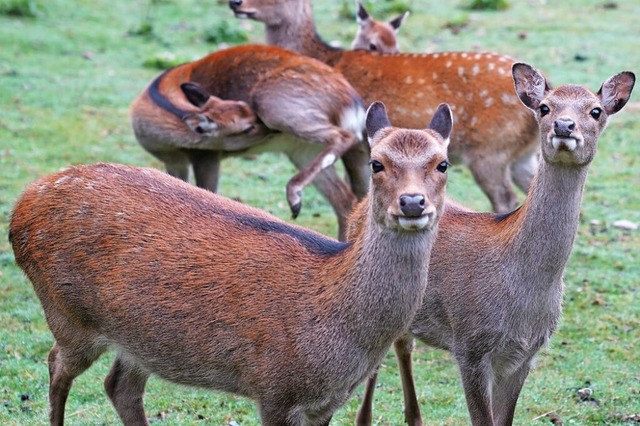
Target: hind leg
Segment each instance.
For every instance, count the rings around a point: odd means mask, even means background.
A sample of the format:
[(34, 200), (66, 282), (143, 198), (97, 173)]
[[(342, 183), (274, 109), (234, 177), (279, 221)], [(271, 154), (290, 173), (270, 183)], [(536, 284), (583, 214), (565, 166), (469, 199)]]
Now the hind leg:
[(511, 175), (509, 167), (497, 158), (492, 158), (491, 161), (486, 160), (481, 162), (475, 162), (468, 165), (475, 180), (491, 202), (493, 211), (497, 213), (508, 213), (515, 209), (518, 205), (518, 201), (512, 185)]
[(539, 160), (537, 151), (524, 155), (511, 165), (511, 172), (514, 182), (523, 192), (527, 193), (533, 178), (537, 171)]
[(64, 422), (64, 415), (65, 405), (74, 379), (81, 374), (104, 352), (105, 348), (85, 347), (87, 348), (73, 348), (63, 347), (57, 342), (49, 353), (48, 362), (50, 377), (49, 401), (50, 409), (50, 425), (62, 426)]
[(110, 371), (105, 380), (105, 389), (120, 418), (125, 425), (139, 425), (146, 426), (149, 424), (144, 411), (143, 402), (144, 390), (149, 374), (142, 370), (133, 363), (127, 363), (123, 355), (119, 353)]

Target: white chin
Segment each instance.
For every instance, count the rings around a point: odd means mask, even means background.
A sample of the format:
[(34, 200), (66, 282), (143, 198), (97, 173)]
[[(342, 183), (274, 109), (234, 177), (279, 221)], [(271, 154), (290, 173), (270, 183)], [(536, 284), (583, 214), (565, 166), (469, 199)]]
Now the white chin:
[(577, 141), (575, 138), (569, 137), (568, 138), (564, 137), (553, 136), (551, 142), (554, 149), (558, 150), (560, 146), (564, 145), (568, 151), (573, 151), (576, 149), (577, 145)]
[(428, 225), (429, 221), (429, 215), (424, 215), (416, 218), (398, 217), (398, 220), (401, 227), (406, 230), (415, 230), (422, 229)]

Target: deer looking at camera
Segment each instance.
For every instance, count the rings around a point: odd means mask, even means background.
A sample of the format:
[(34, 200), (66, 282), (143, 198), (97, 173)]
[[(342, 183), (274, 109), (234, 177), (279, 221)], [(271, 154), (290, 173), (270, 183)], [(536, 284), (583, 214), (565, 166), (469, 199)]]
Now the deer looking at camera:
[(267, 44), (280, 46), (321, 60), (340, 72), (364, 98), (365, 103), (380, 100), (390, 105), (389, 114), (391, 121), (402, 127), (414, 128), (419, 126), (431, 116), (440, 102), (449, 102), (455, 115), (455, 129), (449, 149), (450, 157), (468, 166), (478, 184), (490, 200), (494, 212), (505, 213), (517, 207), (518, 201), (513, 188), (513, 182), (526, 193), (537, 166), (538, 132), (535, 120), (514, 94), (510, 71), (514, 59), (501, 54), (469, 52), (447, 52), (427, 54), (397, 54), (387, 55), (361, 50), (347, 51), (331, 47), (319, 37), (313, 20), (311, 0), (230, 0), (229, 5), (237, 17), (253, 19), (265, 23)]
[[(312, 182), (333, 207), (338, 219), (339, 237), (343, 238), (347, 217), (357, 199), (366, 194), (368, 175), (366, 147), (358, 143), (364, 131), (364, 108), (360, 96), (339, 73), (319, 61), (273, 46), (237, 46), (213, 53), (199, 60), (172, 68), (154, 79), (131, 105), (131, 118), (134, 132), (140, 144), (150, 153), (164, 162), (168, 173), (183, 180), (188, 180), (188, 165), (192, 163), (197, 185), (213, 192), (217, 190), (220, 162), (223, 157), (271, 151), (284, 152), (300, 171), (287, 183), (287, 197), (293, 216), (297, 216), (301, 208), (301, 193), (303, 188)], [(342, 157), (352, 186), (350, 187), (338, 176), (332, 165)]]
[[(448, 204), (439, 227), (439, 235), (431, 257), (431, 265), (425, 296), (407, 335), (393, 344), (399, 363), (405, 401), (405, 418), (408, 425), (421, 426), (422, 422), (412, 376), (411, 357), (413, 338), (451, 352), (458, 364), (470, 416), (473, 426), (503, 426), (512, 424), (517, 400), (536, 353), (548, 342), (556, 327), (561, 311), (563, 291), (563, 274), (571, 252), (578, 225), (582, 195), (589, 166), (596, 153), (598, 140), (610, 116), (618, 112), (629, 100), (635, 81), (634, 73), (624, 71), (608, 79), (595, 94), (583, 86), (565, 85), (551, 90), (544, 76), (529, 65), (518, 63), (511, 69), (517, 94), (523, 104), (534, 112), (540, 128), (542, 160), (524, 204), (517, 210), (506, 215), (473, 212)], [(364, 400), (357, 417), (357, 425), (370, 425), (373, 395), (376, 378), (375, 374), (368, 382)]]
[(365, 122), (371, 148), (371, 190), (354, 212), (361, 237), (344, 244), (297, 226), (290, 225), (266, 213), (190, 185), (157, 170), (107, 164), (76, 167), (42, 178), (28, 187), (15, 206), (10, 223), (10, 239), (17, 263), (32, 282), (56, 342), (49, 356), (51, 425), (63, 425), (65, 404), (74, 378), (84, 372), (108, 347), (115, 346), (118, 354), (105, 382), (106, 391), (124, 425), (148, 425), (142, 402), (146, 380), (152, 373), (175, 383), (219, 390), (251, 398), (257, 402), (263, 426), (328, 425), (332, 415), (380, 362), (393, 342), (404, 333), (421, 302), (427, 280), (430, 253), (443, 207), (447, 165), (446, 149), (453, 119), (448, 105), (440, 105), (427, 130), (410, 130), (391, 127), (382, 103), (370, 106)]
[(375, 51), (381, 53), (398, 53), (399, 49), (396, 34), (402, 24), (409, 14), (408, 11), (388, 22), (379, 21), (371, 17), (361, 2), (356, 0), (356, 9), (357, 7), (356, 17), (358, 25), (358, 30), (351, 47), (355, 50), (362, 50)]

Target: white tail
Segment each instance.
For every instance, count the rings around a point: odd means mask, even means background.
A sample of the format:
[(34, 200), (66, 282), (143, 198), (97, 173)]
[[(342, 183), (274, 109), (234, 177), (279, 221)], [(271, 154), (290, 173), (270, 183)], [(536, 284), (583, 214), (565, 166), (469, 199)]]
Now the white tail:
[(371, 105), (366, 122), (371, 148), (371, 190), (353, 214), (359, 237), (347, 245), (299, 227), (289, 225), (268, 214), (195, 187), (156, 170), (105, 164), (76, 167), (43, 178), (28, 187), (13, 210), (9, 236), (18, 265), (26, 272), (39, 298), (56, 342), (49, 356), (51, 425), (63, 425), (65, 403), (74, 379), (83, 372), (109, 347), (117, 348), (117, 357), (105, 381), (106, 391), (124, 424), (148, 425), (142, 402), (145, 384), (151, 373), (173, 382), (235, 393), (257, 401), (263, 425), (325, 425), (358, 384), (366, 378), (385, 355), (392, 342), (404, 333), (421, 301), (427, 279), (428, 261), (444, 203), (446, 179), (446, 144), (452, 121), (448, 106), (441, 107), (427, 130), (410, 130), (391, 128), (383, 104)]
[[(516, 91), (523, 104), (534, 111), (540, 127), (543, 160), (540, 165), (527, 198), (521, 208), (507, 215), (476, 213), (448, 204), (440, 224), (439, 236), (431, 258), (431, 267), (424, 300), (410, 328), (411, 335), (427, 344), (451, 351), (459, 366), (471, 421), (474, 426), (511, 426), (518, 397), (535, 355), (548, 341), (555, 329), (561, 312), (563, 289), (563, 273), (571, 252), (578, 225), (582, 195), (589, 165), (596, 154), (598, 138), (609, 118), (625, 105), (633, 89), (635, 76), (627, 71), (608, 78), (596, 94), (581, 86), (565, 84), (551, 91), (543, 75), (529, 65), (519, 63), (512, 66)], [(411, 371), (412, 336), (408, 335), (395, 343), (405, 397), (405, 415), (407, 423), (414, 426), (422, 424)], [(358, 414), (358, 425), (371, 425), (371, 405), (376, 375), (367, 384), (366, 398)]]
[[(364, 109), (361, 98), (341, 75), (321, 62), (272, 46), (241, 46), (213, 53), (199, 60), (172, 68), (155, 79), (132, 104), (131, 115), (134, 132), (141, 145), (164, 163), (170, 175), (188, 181), (188, 165), (192, 163), (197, 185), (216, 192), (221, 159), (229, 156), (274, 151), (284, 152), (300, 171), (287, 184), (287, 198), (294, 218), (301, 209), (302, 189), (312, 181), (332, 206), (338, 218), (339, 237), (343, 239), (347, 216), (358, 198), (366, 195), (368, 178), (366, 145), (359, 143), (364, 131)], [(341, 157), (344, 162), (352, 188), (338, 177), (333, 165)]]
[(356, 9), (357, 7), (356, 17), (358, 25), (358, 30), (351, 47), (355, 50), (364, 50), (373, 51), (381, 53), (397, 53), (399, 50), (397, 38), (397, 32), (409, 14), (408, 11), (388, 22), (379, 21), (371, 17), (361, 2), (356, 0)]
[(536, 121), (514, 94), (510, 71), (513, 59), (501, 54), (469, 52), (445, 52), (429, 54), (403, 54), (383, 55), (366, 51), (346, 51), (333, 48), (319, 39), (312, 16), (311, 0), (231, 0), (229, 4), (237, 17), (254, 19), (266, 23), (266, 37), (269, 44), (281, 46), (321, 60), (341, 72), (367, 103), (380, 100), (392, 106), (389, 112), (390, 119), (399, 126), (412, 128), (420, 126), (435, 110), (439, 102), (445, 101), (450, 104), (455, 116), (454, 131), (449, 151), (451, 159), (460, 161), (469, 167), (476, 181), (490, 200), (494, 211), (504, 213), (511, 211), (519, 204), (512, 184), (526, 192), (537, 166), (538, 138)]

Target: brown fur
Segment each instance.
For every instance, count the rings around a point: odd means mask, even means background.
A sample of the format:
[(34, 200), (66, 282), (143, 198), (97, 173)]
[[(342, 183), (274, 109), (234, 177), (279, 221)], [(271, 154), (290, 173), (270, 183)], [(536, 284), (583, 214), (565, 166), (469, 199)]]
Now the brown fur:
[[(515, 64), (513, 70), (517, 93), (524, 104), (535, 112), (540, 128), (543, 158), (527, 198), (521, 208), (507, 215), (476, 213), (448, 203), (440, 225), (440, 229), (430, 262), (431, 266), (425, 296), (410, 329), (411, 333), (394, 344), (400, 367), (405, 399), (405, 419), (410, 426), (421, 426), (422, 422), (411, 371), (411, 353), (414, 337), (430, 345), (450, 351), (458, 363), (472, 424), (476, 426), (511, 426), (518, 397), (536, 354), (547, 342), (555, 330), (561, 312), (564, 270), (570, 255), (578, 224), (582, 195), (589, 165), (596, 153), (598, 138), (605, 127), (609, 116), (620, 110), (629, 98), (636, 78), (630, 72), (621, 73), (608, 79), (596, 95), (580, 85), (563, 85), (552, 91), (541, 74), (528, 65)], [(358, 415), (357, 425), (371, 425), (371, 406), (376, 378), (375, 374), (368, 382), (365, 398)], [(556, 133), (563, 120), (573, 123), (571, 137), (558, 143)], [(590, 115), (597, 107), (603, 112), (597, 119)], [(549, 107), (548, 114), (541, 116), (541, 104)]]
[(511, 211), (518, 203), (513, 187), (513, 183), (526, 192), (536, 168), (538, 147), (537, 126), (532, 113), (522, 106), (514, 92), (510, 72), (514, 59), (501, 54), (469, 52), (444, 52), (429, 54), (400, 54), (386, 55), (365, 51), (346, 51), (330, 47), (319, 38), (312, 17), (311, 0), (235, 0), (229, 3), (237, 16), (254, 19), (266, 23), (267, 43), (281, 46), (321, 60), (341, 72), (368, 103), (374, 100), (380, 100), (394, 106), (389, 112), (391, 120), (399, 126), (413, 128), (426, 121), (439, 103), (445, 101), (450, 104), (456, 118), (450, 149), (450, 156), (468, 166), (478, 184), (489, 198), (494, 212), (505, 213)]
[(65, 403), (74, 378), (81, 374), (111, 345), (117, 349), (117, 358), (104, 383), (107, 393), (124, 424), (148, 425), (142, 402), (146, 380), (152, 373), (172, 382), (230, 392), (256, 400), (263, 425), (327, 425), (333, 413), (382, 359), (393, 341), (405, 333), (424, 293), (429, 255), (443, 208), (446, 176), (441, 169), (446, 159), (446, 138), (451, 128), (450, 110), (444, 106), (424, 131), (391, 129), (381, 104), (373, 104), (367, 122), (372, 147), (371, 159), (384, 165), (385, 171), (373, 173), (371, 191), (359, 206), (360, 237), (348, 245), (283, 222), (266, 213), (192, 186), (156, 170), (106, 164), (76, 167), (42, 178), (28, 187), (14, 208), (10, 225), (10, 238), (17, 263), (31, 280), (56, 342), (49, 356), (51, 425), (63, 425)]
[[(301, 190), (312, 181), (330, 202), (338, 217), (340, 236), (344, 235), (345, 220), (357, 198), (366, 194), (368, 175), (366, 146), (357, 143), (363, 133), (364, 108), (360, 97), (341, 75), (321, 62), (272, 46), (249, 45), (231, 48), (213, 53), (199, 60), (170, 69), (152, 82), (131, 105), (132, 125), (138, 141), (149, 152), (165, 163), (167, 171), (173, 176), (187, 181), (189, 163), (193, 164), (197, 185), (216, 192), (220, 160), (226, 156), (269, 151), (283, 151), (300, 171), (287, 184), (287, 198), (295, 218), (301, 207)], [(210, 99), (197, 107), (186, 97), (181, 88), (186, 83), (197, 84)], [(331, 164), (343, 157), (353, 190), (336, 174)], [(208, 126), (215, 121), (225, 133), (220, 135), (220, 130), (206, 135), (204, 127), (198, 129), (198, 118)], [(223, 117), (219, 108), (220, 98), (229, 101)]]

